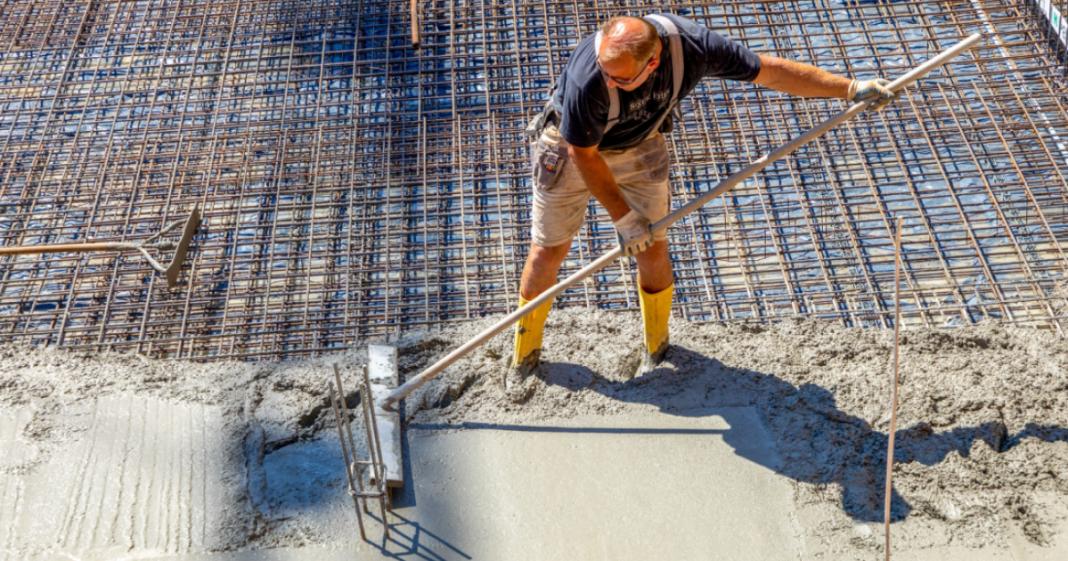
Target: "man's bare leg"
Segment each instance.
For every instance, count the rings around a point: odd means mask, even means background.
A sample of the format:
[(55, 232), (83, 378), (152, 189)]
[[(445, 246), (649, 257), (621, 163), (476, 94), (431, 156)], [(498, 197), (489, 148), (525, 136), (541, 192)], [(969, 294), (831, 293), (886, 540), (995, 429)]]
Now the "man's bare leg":
[(636, 259), (638, 267), (638, 284), (646, 292), (652, 294), (665, 290), (673, 284), (673, 275), (667, 240), (656, 242), (646, 250), (636, 255)]
[(646, 352), (643, 358), (639, 373), (647, 372), (655, 368), (662, 359), (668, 349), (668, 320), (670, 316), (673, 296), (673, 281), (672, 266), (666, 241), (658, 241), (636, 256), (639, 272), (639, 294), (644, 327), (644, 340)]
[[(556, 284), (559, 270), (570, 249), (571, 239), (565, 243), (554, 247), (546, 248), (533, 243), (522, 273), (520, 291), (520, 306), (525, 305)], [(511, 368), (520, 378), (524, 378), (536, 368), (540, 359), (543, 329), (551, 306), (550, 302), (544, 304), (523, 318), (516, 324), (515, 337), (515, 349)], [(511, 386), (506, 378), (506, 388)]]
[[(552, 248), (542, 247), (532, 243), (522, 274), (520, 291), (523, 298), (529, 302), (557, 283), (559, 270), (570, 249), (571, 240), (566, 243)], [(657, 293), (673, 285), (673, 272), (666, 241), (658, 241), (635, 257), (639, 269), (638, 276), (639, 285), (648, 293)]]
[(568, 254), (571, 244), (570, 238), (566, 243), (548, 249), (531, 242), (529, 254), (522, 273), (520, 291), (520, 295), (524, 300), (531, 301), (557, 283), (559, 269)]
[[(662, 357), (667, 343), (667, 318), (670, 313), (673, 281), (672, 266), (666, 241), (658, 241), (635, 257), (638, 267), (638, 280), (646, 332), (645, 343), (653, 365)], [(522, 275), (520, 291), (521, 304), (534, 299), (557, 283), (559, 270), (569, 251), (570, 240), (565, 244), (549, 248), (532, 244)], [(516, 349), (513, 361), (513, 367), (522, 369), (524, 375), (533, 369), (539, 359), (543, 326), (551, 304), (544, 304), (543, 308), (529, 315), (517, 324), (516, 335)]]

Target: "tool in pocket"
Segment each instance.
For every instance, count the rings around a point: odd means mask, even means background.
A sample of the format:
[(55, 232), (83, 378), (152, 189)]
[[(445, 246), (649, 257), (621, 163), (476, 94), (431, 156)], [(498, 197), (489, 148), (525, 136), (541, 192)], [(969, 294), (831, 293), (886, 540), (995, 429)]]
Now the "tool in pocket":
[(553, 187), (560, 176), (568, 160), (568, 145), (561, 139), (554, 142), (545, 137), (551, 136), (547, 131), (538, 141), (535, 146), (533, 167), (535, 183), (545, 190), (549, 190)]

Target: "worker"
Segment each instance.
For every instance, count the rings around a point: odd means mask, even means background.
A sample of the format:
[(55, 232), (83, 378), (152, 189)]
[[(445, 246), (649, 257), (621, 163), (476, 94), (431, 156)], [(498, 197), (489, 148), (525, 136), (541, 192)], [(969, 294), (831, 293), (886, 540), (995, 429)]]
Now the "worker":
[[(879, 110), (895, 98), (884, 79), (858, 80), (842, 77), (805, 64), (754, 53), (744, 46), (691, 21), (668, 13), (643, 17), (614, 17), (605, 22), (598, 33), (582, 40), (574, 50), (551, 95), (551, 101), (531, 124), (533, 178), (532, 241), (521, 279), (519, 306), (525, 305), (557, 283), (558, 271), (583, 223), (590, 195), (595, 197), (611, 217), (622, 252), (637, 261), (639, 302), (644, 324), (644, 347), (638, 373), (650, 370), (662, 360), (668, 347), (668, 322), (673, 296), (673, 274), (665, 232), (652, 233), (650, 225), (669, 215), (671, 196), (669, 184), (669, 156), (662, 132), (671, 132), (673, 108), (705, 77), (745, 81), (801, 97), (840, 98), (851, 102), (876, 96), (868, 110)], [(551, 300), (521, 320), (516, 326), (514, 357), (507, 380), (523, 379), (539, 366), (544, 325), (551, 307)]]

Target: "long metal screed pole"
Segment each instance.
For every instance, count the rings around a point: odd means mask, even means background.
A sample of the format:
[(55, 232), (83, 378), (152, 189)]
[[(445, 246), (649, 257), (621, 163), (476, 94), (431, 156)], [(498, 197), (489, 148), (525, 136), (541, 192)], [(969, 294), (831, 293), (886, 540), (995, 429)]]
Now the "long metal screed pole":
[[(524, 306), (508, 314), (504, 318), (411, 379), (384, 398), (383, 407), (390, 409), (401, 399), (420, 387), (437, 374), (544, 304), (574, 285), (606, 267), (622, 255), (622, 248), (616, 247), (592, 263), (563, 280)], [(744, 169), (726, 179), (711, 190), (692, 200), (666, 217), (651, 226), (654, 233), (661, 232), (714, 199), (726, 193), (740, 183), (840, 124), (862, 112), (874, 100), (869, 99), (856, 103), (772, 152), (760, 158)], [(981, 40), (982, 34), (974, 34), (893, 81), (887, 87), (895, 93), (971, 48)]]

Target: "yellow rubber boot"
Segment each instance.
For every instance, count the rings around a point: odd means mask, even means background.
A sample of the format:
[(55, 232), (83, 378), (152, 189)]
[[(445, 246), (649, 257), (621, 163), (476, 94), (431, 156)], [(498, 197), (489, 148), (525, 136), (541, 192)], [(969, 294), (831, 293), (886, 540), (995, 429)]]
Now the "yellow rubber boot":
[(673, 296), (673, 284), (660, 292), (649, 294), (639, 287), (640, 304), (644, 325), (644, 336), (646, 348), (648, 352), (648, 366), (653, 366), (661, 360), (668, 347), (668, 322), (670, 315)]
[[(540, 352), (543, 335), (543, 328), (550, 310), (552, 302), (551, 300), (523, 318), (516, 324), (515, 335), (515, 350), (512, 367), (524, 370), (521, 374), (526, 375), (537, 363), (540, 358)], [(529, 302), (520, 296), (519, 301), (520, 307), (527, 305)]]

